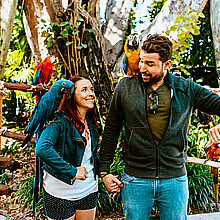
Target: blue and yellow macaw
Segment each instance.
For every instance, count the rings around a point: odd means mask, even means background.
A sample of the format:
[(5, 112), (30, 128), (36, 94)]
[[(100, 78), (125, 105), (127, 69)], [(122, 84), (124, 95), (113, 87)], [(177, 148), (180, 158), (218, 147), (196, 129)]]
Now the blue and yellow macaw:
[(74, 90), (74, 83), (69, 80), (63, 79), (54, 83), (54, 84), (50, 89), (49, 91), (45, 93), (42, 97), (37, 103), (33, 111), (32, 115), (26, 128), (24, 133), (27, 134), (27, 135), (22, 145), (23, 148), (27, 143), (29, 143), (33, 136), (43, 125), (53, 114), (54, 112), (58, 110), (61, 101), (63, 97), (63, 94), (67, 94), (71, 96)]
[(132, 33), (134, 34), (129, 35), (125, 43), (124, 48), (125, 52), (122, 59), (122, 65), (124, 72), (127, 76), (133, 75), (137, 75), (139, 71), (139, 61), (140, 49), (139, 44), (140, 46), (138, 34), (136, 33)]
[[(61, 103), (63, 96), (63, 94), (68, 94), (68, 98), (69, 96), (70, 98), (74, 91), (74, 83), (69, 80), (63, 79), (54, 83), (53, 85), (48, 92), (45, 93), (42, 97), (37, 103), (35, 107), (29, 122), (25, 130), (25, 134), (27, 134), (27, 136), (24, 141), (21, 147), (25, 147), (28, 143), (29, 144), (31, 140), (35, 133), (37, 136), (36, 141), (37, 141), (42, 131), (43, 127), (43, 125), (49, 121), (51, 117), (58, 109)], [(37, 202), (40, 196), (40, 194), (42, 187), (42, 178), (43, 174), (42, 167), (42, 163), (38, 157), (36, 155), (35, 160), (35, 178), (34, 182), (33, 203), (33, 209), (35, 212), (35, 202)]]
[[(35, 66), (34, 71), (33, 85), (36, 85), (41, 84), (43, 87), (48, 84), (53, 74), (53, 64), (57, 62), (58, 62), (58, 56), (56, 55), (51, 55), (47, 57), (43, 60), (44, 61), (39, 63)], [(36, 101), (37, 101), (42, 97), (43, 93), (41, 92), (36, 94)]]

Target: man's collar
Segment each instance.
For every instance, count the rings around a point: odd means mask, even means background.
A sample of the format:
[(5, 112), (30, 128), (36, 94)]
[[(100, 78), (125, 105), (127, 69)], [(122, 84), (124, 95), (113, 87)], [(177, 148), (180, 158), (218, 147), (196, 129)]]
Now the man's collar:
[(167, 73), (167, 74), (164, 79), (165, 83), (170, 86), (170, 87), (174, 89), (174, 77), (170, 71), (169, 70), (168, 68)]

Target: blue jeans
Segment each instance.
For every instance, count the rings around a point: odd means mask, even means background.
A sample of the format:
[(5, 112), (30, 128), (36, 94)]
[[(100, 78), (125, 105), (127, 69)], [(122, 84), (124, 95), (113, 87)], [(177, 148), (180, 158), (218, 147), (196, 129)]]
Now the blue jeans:
[(188, 186), (187, 175), (176, 178), (166, 179), (151, 179), (137, 178), (124, 173), (123, 176), (123, 182), (122, 195), (124, 211), (126, 220), (146, 220), (148, 219), (155, 201), (159, 210), (160, 220), (187, 220), (187, 212), (188, 190)]

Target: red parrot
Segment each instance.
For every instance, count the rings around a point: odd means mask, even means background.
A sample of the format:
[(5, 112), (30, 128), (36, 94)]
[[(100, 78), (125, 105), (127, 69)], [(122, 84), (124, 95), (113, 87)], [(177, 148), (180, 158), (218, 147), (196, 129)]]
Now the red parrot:
[(124, 71), (127, 76), (133, 75), (137, 75), (139, 71), (139, 57), (140, 51), (139, 42), (139, 38), (137, 33), (132, 33), (134, 34), (129, 35), (125, 43), (124, 48), (125, 52), (122, 59), (122, 66)]
[[(45, 86), (46, 88), (46, 84), (48, 84), (52, 76), (53, 72), (53, 63), (58, 62), (58, 56), (56, 55), (51, 55), (47, 57), (43, 60), (44, 61), (37, 64), (34, 69), (34, 74), (33, 85), (41, 84), (43, 88)], [(38, 101), (40, 99), (43, 94), (41, 93), (37, 93), (36, 97), (36, 101)]]
[[(207, 158), (204, 164), (210, 159), (214, 161), (218, 161), (220, 157), (220, 143), (214, 143), (210, 146), (205, 147), (206, 155), (207, 153)], [(218, 208), (218, 193), (219, 177), (219, 173), (218, 168), (214, 167), (211, 167), (211, 177), (213, 180), (214, 191), (215, 199), (216, 208)]]
[(211, 158), (213, 160), (218, 161), (220, 157), (220, 144), (216, 143), (212, 144), (211, 146), (205, 147), (205, 150), (207, 155), (207, 159)]

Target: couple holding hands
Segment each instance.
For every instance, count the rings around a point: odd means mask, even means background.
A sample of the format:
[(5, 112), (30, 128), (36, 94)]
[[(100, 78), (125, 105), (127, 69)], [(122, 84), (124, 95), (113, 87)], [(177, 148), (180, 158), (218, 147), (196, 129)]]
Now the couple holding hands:
[[(220, 116), (220, 97), (189, 79), (175, 76), (169, 71), (172, 55), (172, 43), (166, 36), (156, 35), (149, 35), (143, 43), (140, 54), (139, 67), (140, 71), (137, 76), (124, 77), (120, 80), (115, 89), (111, 102), (100, 149), (99, 158), (97, 154), (99, 137), (97, 129), (96, 113), (94, 104), (95, 98), (94, 88), (90, 79), (84, 76), (73, 76), (70, 80), (74, 83), (75, 91), (70, 99), (64, 97), (59, 111), (43, 131), (36, 146), (36, 154), (43, 163), (43, 198), (45, 211), (49, 219), (88, 220), (94, 220), (98, 195), (98, 176), (101, 177), (108, 191), (113, 195), (122, 190), (123, 206), (126, 220), (144, 220), (149, 218), (154, 202), (156, 202), (159, 209), (161, 220), (187, 220), (188, 183), (185, 164), (187, 160), (187, 132), (190, 118), (194, 110), (198, 109), (206, 113)], [(122, 182), (109, 172), (122, 126), (125, 128), (125, 143), (124, 152), (125, 168)], [(207, 144), (220, 143), (220, 123), (209, 131), (210, 140)]]

